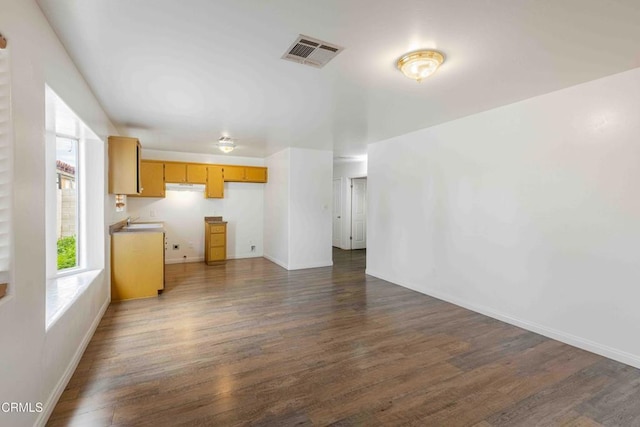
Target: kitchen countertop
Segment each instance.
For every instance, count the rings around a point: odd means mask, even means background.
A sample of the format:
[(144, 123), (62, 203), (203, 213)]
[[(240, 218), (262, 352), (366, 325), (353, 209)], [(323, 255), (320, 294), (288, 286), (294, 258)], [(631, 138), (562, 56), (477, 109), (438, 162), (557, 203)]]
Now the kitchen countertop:
[(212, 223), (225, 224), (228, 222), (222, 220), (222, 217), (217, 216), (214, 216), (210, 217), (204, 217), (205, 222), (208, 223)]
[(138, 224), (158, 224), (162, 225), (158, 227), (146, 228), (126, 228), (126, 220), (124, 220), (111, 225), (110, 224), (109, 231), (110, 234), (121, 233), (137, 233), (164, 232), (164, 222), (159, 221), (151, 222), (131, 222), (130, 224), (134, 226)]

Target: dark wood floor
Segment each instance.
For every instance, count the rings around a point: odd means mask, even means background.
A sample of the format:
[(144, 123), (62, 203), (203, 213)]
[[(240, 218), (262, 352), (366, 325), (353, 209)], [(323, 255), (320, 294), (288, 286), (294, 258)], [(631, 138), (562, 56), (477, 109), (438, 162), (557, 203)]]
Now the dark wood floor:
[(130, 426), (137, 425), (164, 426), (190, 425), (219, 426), (363, 425), (468, 426), (472, 427), (545, 425), (580, 426), (640, 426), (640, 371), (438, 300), (364, 275), (365, 251), (334, 251), (334, 267), (289, 272), (264, 259), (232, 260), (218, 267), (198, 263), (167, 266), (167, 289), (159, 298), (111, 304), (48, 424), (52, 426)]

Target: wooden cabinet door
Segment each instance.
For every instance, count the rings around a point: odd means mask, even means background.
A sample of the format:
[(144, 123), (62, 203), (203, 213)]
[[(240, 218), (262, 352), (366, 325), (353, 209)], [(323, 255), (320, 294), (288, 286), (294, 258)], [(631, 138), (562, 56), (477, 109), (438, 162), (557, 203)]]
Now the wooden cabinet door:
[(207, 173), (206, 196), (208, 198), (224, 198), (224, 189), (223, 168), (220, 166), (207, 166)]
[(151, 297), (157, 296), (158, 291), (164, 288), (164, 233), (160, 232), (128, 233), (113, 233), (111, 243), (111, 295), (113, 301)]
[(232, 166), (226, 165), (222, 168), (224, 168), (224, 181), (237, 182), (241, 182), (245, 181), (245, 166)]
[(132, 195), (132, 197), (165, 197), (164, 163), (143, 161), (141, 163), (141, 174), (142, 190), (140, 196)]
[(226, 224), (217, 224), (205, 223), (205, 262), (208, 264), (213, 264), (227, 260), (226, 259)]
[(199, 184), (207, 184), (207, 166), (202, 164), (186, 164), (186, 180), (188, 183)]
[(267, 182), (267, 168), (261, 167), (245, 167), (245, 180), (248, 182), (252, 182), (263, 183)]
[(182, 183), (186, 182), (186, 164), (182, 163), (165, 163), (165, 182), (172, 183)]
[(138, 140), (134, 138), (110, 136), (108, 139), (108, 153), (109, 165), (108, 174), (109, 194), (121, 194), (132, 195), (140, 193), (141, 181), (140, 174), (141, 146)]
[(225, 247), (220, 246), (222, 247), (214, 247), (210, 248), (210, 253), (208, 261), (210, 262), (214, 262), (225, 261), (226, 259), (226, 252)]

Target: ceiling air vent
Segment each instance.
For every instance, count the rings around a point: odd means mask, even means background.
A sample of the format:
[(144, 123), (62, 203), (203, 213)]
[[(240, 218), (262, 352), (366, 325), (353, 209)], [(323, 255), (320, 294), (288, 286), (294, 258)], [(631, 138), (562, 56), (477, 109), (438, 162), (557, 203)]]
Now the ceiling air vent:
[(342, 51), (342, 47), (303, 35), (300, 35), (296, 40), (289, 48), (282, 57), (282, 59), (288, 60), (318, 68), (321, 68)]

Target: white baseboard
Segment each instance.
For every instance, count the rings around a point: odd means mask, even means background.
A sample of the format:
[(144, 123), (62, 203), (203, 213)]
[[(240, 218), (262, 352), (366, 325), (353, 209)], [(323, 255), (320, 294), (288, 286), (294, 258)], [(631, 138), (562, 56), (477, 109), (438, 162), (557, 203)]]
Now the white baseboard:
[[(165, 259), (165, 264), (176, 264), (187, 263), (200, 262), (204, 262), (204, 256), (200, 257), (194, 257), (171, 259)], [(226, 259), (235, 259), (256, 258), (263, 257), (263, 254), (249, 253), (234, 255), (228, 255)]]
[(327, 260), (329, 261), (324, 261), (315, 263), (301, 264), (296, 264), (290, 265), (288, 269), (290, 270), (294, 270), (307, 269), (313, 268), (328, 267), (333, 266), (333, 261), (331, 260)]
[(314, 263), (302, 264), (291, 264), (291, 265), (280, 260), (265, 254), (263, 257), (276, 264), (288, 270), (295, 270), (315, 268), (324, 267), (328, 267), (334, 265), (332, 260)]
[(99, 311), (75, 353), (63, 375), (58, 382), (44, 405), (44, 410), (39, 415), (34, 425), (39, 427), (45, 425), (49, 418), (55, 406), (75, 371), (84, 353), (107, 309), (110, 302), (110, 296), (108, 296)]
[(227, 256), (227, 259), (240, 259), (255, 258), (259, 258), (263, 257), (263, 254), (259, 254), (254, 252), (249, 252), (251, 253), (246, 253), (235, 255), (231, 255)]
[(288, 270), (288, 264), (274, 257), (264, 254), (263, 257), (272, 262)]
[(544, 326), (530, 321), (514, 317), (494, 310), (485, 306), (479, 305), (441, 292), (430, 289), (424, 289), (416, 284), (408, 283), (401, 283), (393, 279), (368, 268), (365, 273), (383, 280), (456, 305), (487, 316), (539, 334), (573, 346), (617, 361), (640, 369), (640, 356), (636, 355), (562, 331)]
[(173, 259), (165, 259), (165, 264), (175, 264), (186, 263), (199, 262), (203, 262), (204, 260), (204, 256), (200, 257), (192, 257)]

